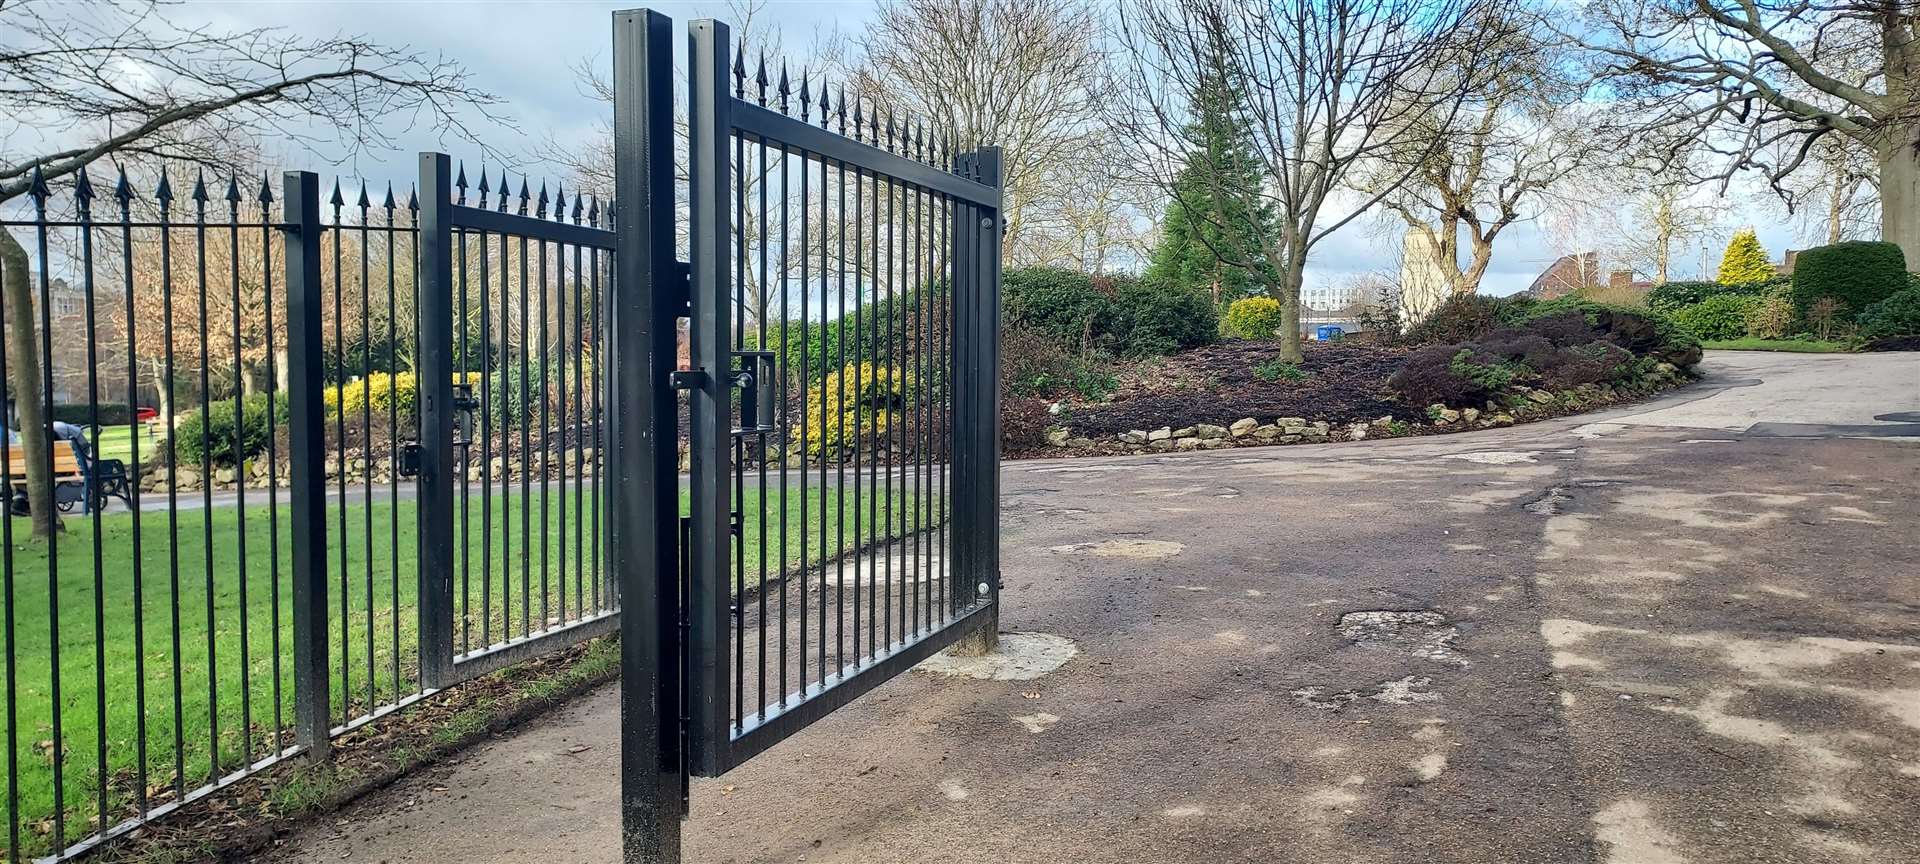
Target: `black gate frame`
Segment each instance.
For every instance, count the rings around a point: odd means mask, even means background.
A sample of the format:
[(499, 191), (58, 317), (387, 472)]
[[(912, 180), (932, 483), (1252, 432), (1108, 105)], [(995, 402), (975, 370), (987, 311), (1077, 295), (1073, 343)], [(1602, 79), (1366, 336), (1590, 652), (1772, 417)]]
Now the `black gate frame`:
[[(728, 93), (729, 28), (709, 18), (689, 23), (690, 263), (677, 262), (671, 18), (645, 9), (614, 12), (616, 271), (610, 307), (609, 561), (622, 601), (622, 783), (623, 857), (628, 862), (678, 862), (689, 776), (718, 776), (944, 648), (983, 653), (997, 645), (999, 577), (999, 356), (1001, 165), (997, 147), (961, 154), (952, 174), (747, 102)], [(733, 614), (726, 569), (732, 537), (731, 458), (736, 360), (751, 362), (753, 353), (733, 351), (729, 321), (729, 145), (736, 136), (807, 151), (859, 171), (948, 197), (952, 203), (954, 423), (950, 617), (945, 625), (915, 640), (881, 649), (827, 681), (807, 686), (797, 704), (736, 724), (729, 718), (727, 649)], [(678, 516), (677, 387), (689, 393), (691, 517)], [(689, 318), (690, 369), (676, 369), (678, 318)]]
[[(728, 90), (729, 28), (722, 22), (704, 18), (689, 23), (690, 252), (690, 359), (697, 377), (690, 394), (691, 506), (689, 595), (688, 769), (695, 776), (718, 776), (967, 635), (997, 631), (997, 341), (1000, 188), (997, 150), (985, 150), (960, 157), (985, 170), (990, 185), (949, 173), (737, 98)], [(735, 136), (799, 148), (845, 167), (948, 195), (954, 199), (956, 351), (954, 451), (953, 584), (949, 623), (921, 639), (885, 648), (800, 692), (801, 701), (787, 709), (764, 709), (753, 719), (729, 720), (727, 696), (732, 687), (726, 654), (735, 611), (726, 568), (733, 538), (732, 438), (736, 368), (751, 368), (751, 357), (733, 352), (730, 313), (731, 161), (728, 150)]]

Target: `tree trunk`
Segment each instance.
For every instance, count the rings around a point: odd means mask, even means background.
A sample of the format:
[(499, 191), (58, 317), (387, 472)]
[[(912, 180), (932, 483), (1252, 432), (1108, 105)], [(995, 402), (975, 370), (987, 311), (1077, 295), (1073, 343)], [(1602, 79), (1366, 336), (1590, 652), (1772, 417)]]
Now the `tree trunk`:
[(17, 431), (25, 458), (26, 487), (34, 538), (46, 538), (64, 529), (55, 508), (50, 460), (50, 430), (42, 397), (43, 380), (34, 328), (34, 311), (26, 252), (8, 230), (0, 228), (0, 289), (3, 293), (8, 319), (9, 361), (17, 414)]
[(1493, 248), (1493, 241), (1475, 236), (1470, 239), (1470, 248), (1471, 259), (1468, 267), (1460, 272), (1456, 294), (1467, 295), (1476, 293), (1485, 273), (1489, 267)]
[(1920, 153), (1916, 153), (1910, 132), (1894, 131), (1878, 149), (1880, 187), (1882, 239), (1899, 245), (1904, 254), (1909, 271), (1920, 267), (1920, 208), (1920, 176)]
[(1304, 255), (1289, 255), (1284, 266), (1281, 282), (1277, 287), (1280, 296), (1275, 297), (1282, 303), (1281, 358), (1284, 363), (1299, 363), (1304, 359), (1300, 326), (1301, 317), (1300, 300), (1304, 279)]

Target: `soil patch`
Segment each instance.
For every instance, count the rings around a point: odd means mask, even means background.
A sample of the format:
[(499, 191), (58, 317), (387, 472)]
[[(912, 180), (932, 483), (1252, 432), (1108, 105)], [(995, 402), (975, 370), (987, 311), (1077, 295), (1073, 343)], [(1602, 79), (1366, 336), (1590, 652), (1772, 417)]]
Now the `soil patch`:
[(1405, 348), (1359, 342), (1318, 342), (1306, 344), (1298, 378), (1279, 373), (1280, 345), (1275, 342), (1227, 341), (1125, 369), (1120, 374), (1120, 386), (1106, 403), (1070, 405), (1070, 425), (1077, 435), (1100, 437), (1132, 430), (1149, 430), (1170, 424), (1210, 423), (1224, 426), (1248, 416), (1265, 423), (1281, 417), (1307, 417), (1335, 423), (1369, 422), (1388, 416), (1414, 423), (1425, 419), (1422, 412), (1391, 400), (1385, 384), (1409, 352)]

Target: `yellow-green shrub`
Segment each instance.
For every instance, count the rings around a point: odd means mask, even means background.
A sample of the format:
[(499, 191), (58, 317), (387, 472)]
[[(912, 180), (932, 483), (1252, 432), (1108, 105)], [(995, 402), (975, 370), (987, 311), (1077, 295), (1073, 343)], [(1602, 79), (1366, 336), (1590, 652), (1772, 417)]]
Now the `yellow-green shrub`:
[(890, 427), (893, 413), (911, 404), (915, 380), (909, 372), (882, 364), (863, 361), (849, 364), (830, 374), (817, 386), (810, 389), (807, 400), (806, 428), (801, 433), (801, 444), (809, 457), (833, 458), (852, 452), (861, 441), (884, 436)]
[(1281, 303), (1270, 297), (1258, 296), (1238, 299), (1229, 306), (1225, 322), (1228, 334), (1239, 338), (1264, 340), (1274, 338), (1275, 334), (1284, 324)]

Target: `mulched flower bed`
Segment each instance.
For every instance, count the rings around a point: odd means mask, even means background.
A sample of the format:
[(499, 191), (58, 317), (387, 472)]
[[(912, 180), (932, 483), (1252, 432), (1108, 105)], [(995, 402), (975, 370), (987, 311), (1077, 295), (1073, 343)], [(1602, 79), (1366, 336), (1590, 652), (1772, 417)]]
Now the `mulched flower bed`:
[(1385, 382), (1400, 366), (1409, 349), (1356, 341), (1307, 343), (1299, 369), (1307, 376), (1301, 380), (1262, 380), (1255, 369), (1280, 360), (1277, 342), (1230, 341), (1195, 349), (1123, 372), (1120, 387), (1107, 403), (1069, 405), (1066, 422), (1075, 435), (1099, 438), (1133, 430), (1149, 430), (1172, 424), (1209, 423), (1224, 426), (1248, 416), (1265, 423), (1279, 417), (1308, 417), (1335, 423), (1371, 422), (1386, 416), (1415, 423), (1426, 419), (1423, 411), (1390, 400)]

